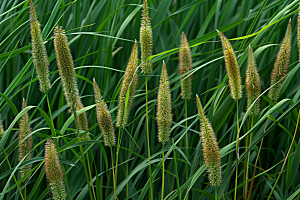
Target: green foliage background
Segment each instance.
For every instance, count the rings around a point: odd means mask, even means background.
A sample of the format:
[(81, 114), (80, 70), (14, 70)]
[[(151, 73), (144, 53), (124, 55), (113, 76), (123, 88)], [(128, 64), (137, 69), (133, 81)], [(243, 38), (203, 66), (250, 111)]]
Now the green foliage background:
[[(249, 183), (251, 177), (260, 142), (264, 138), (260, 156), (259, 156), (251, 199), (265, 199), (272, 189), (290, 146), (297, 122), (299, 103), (300, 87), (297, 40), (297, 13), (300, 0), (169, 0), (149, 0), (151, 22), (153, 29), (153, 73), (149, 76), (148, 88), (150, 140), (152, 171), (155, 198), (161, 198), (161, 162), (162, 146), (157, 140), (157, 129), (155, 119), (157, 93), (162, 61), (165, 60), (170, 80), (172, 95), (173, 127), (170, 133), (175, 142), (176, 156), (171, 142), (165, 145), (166, 168), (165, 199), (178, 199), (176, 180), (180, 183), (182, 199), (214, 199), (214, 188), (209, 186), (201, 149), (201, 145), (195, 98), (198, 94), (218, 139), (222, 157), (223, 184), (218, 188), (218, 198), (223, 199), (233, 199), (235, 174), (231, 177), (235, 166), (236, 114), (235, 102), (230, 97), (221, 44), (215, 28), (222, 31), (230, 41), (236, 53), (241, 70), (242, 84), (244, 84), (249, 44), (253, 48), (262, 84), (262, 91), (267, 91), (262, 96), (260, 116), (254, 118), (253, 131), (249, 131), (249, 118), (246, 114), (246, 94), (243, 88), (243, 97), (239, 102), (239, 112), (241, 128), (240, 160), (238, 183), (238, 199), (243, 197), (245, 155), (249, 155)], [(88, 153), (97, 199), (114, 199), (112, 177), (110, 150), (104, 146), (103, 139), (96, 120), (92, 79), (97, 81), (114, 120), (116, 116), (118, 95), (122, 78), (135, 39), (139, 40), (139, 30), (142, 4), (142, 0), (79, 0), (75, 1), (65, 0), (50, 1), (38, 0), (34, 2), (50, 62), (50, 79), (52, 87), (49, 93), (50, 106), (47, 105), (46, 96), (40, 92), (38, 83), (32, 62), (29, 17), (29, 1), (13, 0), (0, 0), (0, 111), (6, 132), (0, 143), (0, 199), (19, 199), (20, 195), (13, 178), (13, 173), (19, 182), (17, 168), (25, 164), (18, 162), (18, 120), (22, 114), (21, 110), (22, 98), (26, 99), (31, 119), (30, 125), (33, 131), (33, 141), (35, 145), (32, 161), (33, 169), (26, 184), (27, 199), (43, 199), (49, 195), (44, 168), (44, 141), (55, 132), (59, 135), (61, 162), (66, 173), (68, 194), (71, 199), (90, 199), (82, 164), (75, 155), (79, 150), (74, 131), (74, 121), (68, 110), (59, 78), (53, 43), (53, 30), (56, 25), (61, 25), (66, 30), (76, 70), (81, 98), (87, 112), (92, 141), (84, 142), (84, 153)], [(137, 91), (129, 118), (129, 125), (120, 135), (121, 146), (119, 156), (117, 192), (119, 199), (149, 199), (149, 179), (147, 159), (147, 145), (145, 119), (145, 87), (144, 76), (139, 72), (140, 77)], [(270, 75), (276, 56), (285, 33), (289, 18), (292, 18), (292, 51), (290, 71), (281, 90), (280, 100), (268, 111), (269, 101), (266, 94), (270, 84)], [(299, 198), (300, 184), (298, 171), (300, 159), (300, 138), (297, 134), (282, 175), (273, 193), (274, 199), (288, 199)], [(193, 98), (188, 101), (188, 119), (185, 118), (184, 101), (180, 96), (180, 77), (178, 71), (178, 50), (181, 30), (185, 32), (189, 41), (193, 58)], [(245, 154), (245, 136), (253, 132), (252, 144)], [(188, 132), (189, 144), (186, 158), (185, 132)], [(272, 115), (268, 121), (268, 125), (264, 133), (265, 123), (268, 115)], [(176, 157), (177, 167), (179, 176), (176, 176), (174, 157)], [(119, 47), (123, 48), (113, 56), (113, 52)], [(49, 106), (53, 117), (53, 125), (50, 117)], [(186, 175), (186, 162), (188, 166), (188, 179)], [(19, 184), (24, 193), (24, 184)], [(184, 127), (187, 119), (189, 128)], [(8, 165), (7, 158), (12, 168)]]

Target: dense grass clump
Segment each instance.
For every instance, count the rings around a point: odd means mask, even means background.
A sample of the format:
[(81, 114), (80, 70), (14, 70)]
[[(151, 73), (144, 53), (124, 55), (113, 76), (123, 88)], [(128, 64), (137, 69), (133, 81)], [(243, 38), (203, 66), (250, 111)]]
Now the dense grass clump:
[(49, 199), (92, 200), (158, 200), (207, 200), (233, 200), (280, 199), (291, 200), (300, 198), (299, 148), (300, 92), (300, 21), (299, 0), (253, 0), (249, 1), (183, 0), (124, 0), (120, 1), (72, 0), (44, 1), (38, 0), (1, 0), (0, 8), (0, 200), (16, 199), (27, 200)]

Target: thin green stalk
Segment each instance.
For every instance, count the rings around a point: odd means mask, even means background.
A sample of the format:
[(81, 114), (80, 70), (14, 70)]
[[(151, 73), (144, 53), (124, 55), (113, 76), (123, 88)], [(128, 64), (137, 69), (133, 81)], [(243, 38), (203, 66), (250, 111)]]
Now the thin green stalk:
[[(21, 190), (17, 181), (15, 177), (15, 175), (13, 175), (13, 177), (19, 192), (22, 199), (23, 200), (24, 200), (24, 198), (22, 194)], [(3, 147), (3, 151), (8, 163), (9, 169), (11, 169), (11, 167), (8, 157), (4, 148)], [(26, 192), (25, 193), (26, 195)]]
[(296, 135), (299, 122), (300, 112), (300, 108), (298, 114), (297, 122), (293, 138), (291, 143), (287, 154), (284, 162), (280, 172), (276, 181), (272, 189), (272, 190), (269, 195), (268, 200), (270, 199), (273, 192), (279, 180), (282, 173), (287, 160), (291, 149)]
[[(82, 159), (81, 161), (82, 161), (85, 173), (88, 189), (89, 191), (90, 199), (93, 199), (93, 197), (90, 186), (89, 182), (90, 183), (87, 170), (86, 168), (86, 164), (84, 155), (82, 145), (79, 146)], [(78, 123), (77, 118), (76, 108), (74, 107), (73, 106), (73, 111), (75, 124), (77, 132), (79, 142), (81, 142), (80, 135), (78, 127)]]
[(237, 132), (236, 147), (236, 152), (237, 156), (236, 161), (236, 174), (235, 185), (235, 189), (234, 200), (236, 200), (237, 190), (237, 188), (238, 184), (237, 186), (238, 172), (238, 168), (239, 152), (239, 125), (238, 110), (238, 100), (236, 100), (237, 110)]
[(176, 156), (174, 143), (174, 139), (172, 137), (173, 149), (174, 158), (175, 166), (176, 176), (177, 188), (179, 200), (181, 200), (181, 196), (180, 185), (178, 173), (177, 167)]
[(120, 145), (120, 140), (121, 126), (119, 129), (118, 139), (117, 146), (116, 158), (116, 162), (115, 177), (115, 185), (117, 183), (117, 179), (118, 165), (118, 159), (119, 151), (120, 147), (119, 149)]
[[(188, 160), (188, 133), (186, 130), (186, 157)], [(185, 99), (185, 119), (187, 119), (187, 99)], [(186, 174), (186, 180), (188, 180), (188, 166), (187, 162), (185, 168)], [(188, 127), (187, 120), (186, 122), (186, 128)]]
[(164, 144), (163, 142), (162, 155), (162, 161), (163, 167), (162, 182), (162, 189), (161, 200), (163, 200), (164, 191), (164, 187), (165, 173), (164, 174), (165, 169), (164, 158)]
[(114, 192), (115, 200), (117, 199), (116, 191), (115, 176), (114, 170), (113, 157), (112, 147), (110, 146), (111, 155), (112, 165), (113, 178)]
[[(246, 175), (245, 182), (246, 180), (245, 185), (245, 200), (247, 197), (248, 183), (247, 179), (248, 180), (249, 167), (250, 153), (248, 153), (248, 155), (246, 159), (247, 159), (246, 162)], [(248, 150), (248, 146), (249, 148), (252, 142), (252, 136), (253, 132), (251, 132), (250, 135), (249, 142), (247, 146), (246, 144), (246, 151)], [(251, 122), (250, 129), (249, 129), (250, 131), (253, 127), (253, 123), (254, 119), (252, 118), (254, 118), (252, 114), (251, 118)], [(247, 137), (248, 139), (248, 136)]]
[(217, 193), (217, 186), (215, 186), (215, 200), (218, 200)]
[(147, 76), (145, 76), (145, 80), (146, 94), (146, 121), (147, 131), (147, 135), (148, 151), (149, 167), (150, 184), (150, 194), (151, 200), (153, 200), (153, 192), (152, 179), (152, 175), (150, 159), (150, 144), (149, 135), (148, 118), (148, 96), (147, 92), (148, 94), (147, 81)]
[[(71, 196), (69, 187), (66, 174), (65, 172), (64, 165), (61, 165), (64, 175), (65, 182), (66, 186), (69, 199), (71, 200)], [(54, 128), (54, 123), (53, 121), (51, 109), (49, 100), (48, 95), (49, 91), (48, 93), (47, 91), (46, 96), (48, 107), (50, 118), (51, 121)], [(57, 149), (59, 149), (58, 139), (57, 141), (56, 136), (57, 138), (56, 132), (53, 133), (55, 134), (51, 136), (55, 138), (53, 138)], [(63, 158), (62, 157), (61, 153), (58, 153), (59, 157)]]
[(92, 180), (93, 180), (91, 173), (91, 169), (90, 171), (91, 168), (89, 162), (89, 158), (88, 151), (86, 155), (87, 157), (88, 172), (90, 177), (91, 183), (91, 187), (93, 195), (95, 200), (97, 199), (95, 193)]

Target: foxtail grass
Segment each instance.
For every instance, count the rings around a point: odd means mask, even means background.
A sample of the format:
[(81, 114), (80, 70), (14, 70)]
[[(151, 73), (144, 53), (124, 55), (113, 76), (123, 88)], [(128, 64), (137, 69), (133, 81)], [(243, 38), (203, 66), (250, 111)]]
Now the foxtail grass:
[[(183, 31), (181, 34), (181, 45), (179, 51), (179, 75), (181, 75), (187, 73), (192, 70), (192, 58), (189, 46), (188, 41)], [(187, 100), (191, 99), (192, 89), (192, 75), (190, 74), (186, 74), (185, 76), (181, 78), (181, 97), (186, 100), (185, 101), (185, 118), (187, 118)], [(188, 132), (186, 132), (186, 156), (188, 159), (188, 136)], [(186, 164), (186, 177), (188, 180), (188, 164)], [(186, 120), (186, 128), (188, 125)]]
[[(79, 91), (77, 85), (76, 77), (76, 73), (74, 67), (73, 59), (71, 53), (68, 43), (68, 40), (62, 27), (57, 26), (54, 31), (54, 45), (56, 54), (56, 58), (59, 70), (59, 74), (61, 78), (62, 85), (65, 97), (68, 105), (73, 113), (77, 130), (77, 133), (79, 141), (84, 140), (88, 140), (90, 139), (88, 135), (80, 136), (79, 129), (88, 129), (86, 113), (83, 113), (78, 116), (76, 111), (83, 108), (83, 104), (80, 100)], [(91, 173), (89, 168), (87, 169), (83, 151), (82, 145), (80, 145), (80, 151), (84, 168), (85, 174), (90, 196), (91, 199), (93, 199), (94, 189), (90, 187), (90, 184), (88, 172), (89, 172), (91, 178)], [(89, 160), (87, 153), (87, 160), (89, 166)]]
[[(65, 34), (65, 32), (62, 28), (57, 26), (54, 31), (54, 43), (56, 55), (57, 62), (61, 79), (63, 89), (66, 100), (68, 105), (74, 113), (75, 116), (76, 114), (73, 110), (78, 111), (84, 107), (80, 99), (79, 92), (76, 79), (76, 73), (74, 69), (74, 65), (73, 60), (70, 49), (68, 44), (68, 40)], [(87, 117), (85, 112), (79, 115), (78, 114), (78, 119), (77, 123), (78, 125), (78, 129), (86, 131), (88, 130), (88, 122)], [(86, 134), (80, 138), (83, 140), (89, 140), (90, 138), (88, 134)]]
[(138, 63), (138, 52), (137, 41), (135, 41), (126, 69), (124, 77), (122, 83), (119, 95), (119, 106), (117, 118), (117, 127), (125, 127), (127, 124), (128, 118), (130, 111), (130, 110), (136, 90), (138, 79), (137, 71)]
[(158, 138), (159, 142), (161, 142), (163, 146), (162, 151), (163, 176), (162, 183), (162, 190), (161, 199), (163, 200), (164, 190), (164, 182), (165, 178), (164, 173), (165, 168), (164, 153), (164, 146), (170, 139), (170, 134), (169, 134), (172, 123), (171, 96), (169, 82), (168, 73), (167, 75), (167, 70), (164, 60), (163, 63), (160, 80), (158, 93), (157, 102), (157, 114), (156, 118), (158, 126)]
[(235, 53), (230, 43), (223, 33), (217, 30), (221, 40), (223, 51), (225, 61), (225, 65), (229, 81), (229, 85), (231, 93), (231, 97), (236, 101), (237, 109), (237, 128), (236, 149), (236, 156), (237, 154), (236, 163), (236, 172), (235, 187), (234, 200), (236, 200), (237, 188), (238, 169), (239, 149), (239, 131), (238, 104), (238, 100), (243, 97), (242, 96), (242, 89), (240, 71)]
[[(31, 132), (31, 129), (29, 123), (29, 116), (27, 110), (22, 116), (20, 120), (19, 142), (19, 154), (18, 158), (19, 162), (25, 157), (24, 162), (27, 161), (31, 160), (32, 158), (31, 149), (32, 151), (32, 136), (29, 136)], [(20, 169), (20, 178), (23, 178), (27, 173), (31, 171), (31, 164), (28, 164)], [(24, 98), (22, 104), (22, 109), (24, 110), (26, 107), (26, 102)]]
[(152, 73), (152, 65), (151, 60), (147, 60), (151, 55), (152, 57), (152, 46), (153, 40), (151, 24), (149, 14), (148, 8), (148, 4), (147, 0), (144, 0), (143, 3), (143, 8), (141, 21), (140, 32), (141, 55), (141, 57), (142, 64), (141, 65), (142, 73), (148, 75)]
[(261, 92), (261, 86), (260, 79), (255, 60), (252, 49), (249, 45), (248, 65), (246, 73), (246, 80), (245, 80), (247, 99), (247, 109), (249, 109), (252, 103), (256, 100), (256, 101), (252, 108), (249, 111), (251, 116), (252, 115), (258, 115), (260, 112), (260, 99), (258, 98)]
[(48, 139), (45, 145), (45, 168), (46, 176), (49, 182), (53, 196), (53, 200), (61, 200), (66, 199), (67, 195), (66, 194), (64, 182), (63, 177), (64, 176), (59, 160), (55, 145), (52, 139)]
[(106, 104), (104, 103), (99, 87), (94, 78), (93, 82), (95, 98), (96, 105), (97, 119), (99, 126), (99, 127), (103, 134), (104, 140), (104, 144), (107, 146), (111, 147), (115, 145), (115, 137), (113, 125), (111, 116)]
[(186, 74), (187, 73), (192, 70), (192, 58), (188, 42), (185, 34), (182, 31), (181, 36), (181, 45), (179, 51), (179, 75), (181, 75), (185, 74), (187, 75), (183, 76), (181, 79), (181, 97), (188, 100), (191, 98), (192, 92), (192, 76), (189, 74)]
[(62, 85), (66, 101), (69, 107), (73, 110), (73, 109), (77, 109), (78, 105), (79, 93), (77, 85), (76, 77), (76, 73), (74, 69), (73, 59), (71, 53), (68, 43), (68, 40), (65, 34), (65, 32), (62, 28), (57, 26), (54, 31), (54, 44), (56, 55), (57, 62)]
[(164, 61), (163, 60), (163, 64), (160, 79), (158, 94), (157, 101), (157, 112), (156, 117), (158, 128), (158, 140), (164, 144), (165, 144), (170, 140), (170, 136), (169, 132), (172, 124), (171, 101), (171, 96), (169, 82), (166, 65)]
[(231, 93), (232, 98), (235, 100), (242, 98), (242, 89), (241, 82), (240, 71), (236, 57), (235, 53), (230, 43), (223, 33), (217, 30), (221, 40), (223, 51), (225, 61), (225, 65), (229, 81), (229, 85)]
[(220, 151), (215, 134), (211, 125), (209, 121), (205, 115), (199, 98), (197, 94), (196, 96), (197, 105), (198, 109), (198, 113), (200, 118), (201, 129), (200, 127), (203, 151), (203, 155), (205, 163), (207, 166), (209, 177), (210, 185), (214, 187), (219, 186), (220, 186), (222, 181), (221, 172), (221, 158)]
[[(275, 102), (279, 99), (280, 91), (281, 88), (285, 80), (281, 80), (283, 77), (287, 75), (288, 71), (288, 67), (290, 63), (291, 51), (291, 18), (289, 21), (285, 36), (282, 43), (276, 58), (276, 60), (274, 64), (274, 67), (271, 73), (271, 84), (269, 85), (273, 86), (269, 91), (268, 97), (269, 97), (271, 101)], [(276, 82), (280, 81), (279, 83)], [(277, 83), (276, 85), (273, 84)]]
[(30, 23), (31, 37), (32, 43), (31, 41), (32, 47), (33, 63), (36, 71), (40, 86), (40, 90), (44, 93), (48, 92), (51, 88), (51, 86), (49, 78), (49, 72), (48, 68), (49, 64), (47, 53), (43, 40), (41, 33), (40, 26), (39, 22), (38, 22), (35, 9), (32, 0), (30, 0)]

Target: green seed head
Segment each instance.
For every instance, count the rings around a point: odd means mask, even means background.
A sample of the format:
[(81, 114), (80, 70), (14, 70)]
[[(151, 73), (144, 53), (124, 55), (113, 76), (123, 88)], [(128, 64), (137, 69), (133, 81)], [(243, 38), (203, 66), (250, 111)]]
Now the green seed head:
[(54, 199), (64, 199), (66, 198), (66, 194), (64, 185), (63, 180), (63, 176), (64, 176), (59, 160), (55, 145), (52, 139), (48, 139), (45, 145), (45, 166), (46, 176), (51, 186), (51, 189), (53, 196)]
[[(135, 43), (132, 49), (131, 55), (128, 62), (125, 73), (122, 83), (119, 95), (119, 108), (117, 118), (117, 127), (124, 126), (122, 127), (126, 126), (128, 119), (130, 108), (132, 104), (133, 100), (136, 90), (138, 79), (137, 71), (138, 63), (138, 56), (137, 43), (135, 40)], [(129, 93), (126, 107), (126, 97), (129, 89)]]
[(100, 90), (94, 78), (94, 88), (96, 107), (97, 115), (97, 119), (99, 126), (99, 127), (103, 134), (104, 138), (104, 142), (106, 146), (114, 146), (115, 144), (115, 139), (114, 130), (110, 113), (107, 107), (102, 98)]
[(200, 121), (201, 127), (200, 129), (201, 133), (201, 137), (203, 150), (203, 154), (205, 162), (206, 163), (209, 175), (209, 178), (211, 186), (217, 186), (221, 185), (222, 180), (221, 173), (221, 158), (220, 151), (216, 138), (215, 134), (211, 125), (209, 121), (204, 114), (204, 112), (199, 98), (197, 94), (196, 96), (197, 104)]
[[(291, 51), (291, 20), (290, 20), (288, 25), (287, 30), (276, 59), (271, 75), (271, 86), (277, 82), (285, 76), (288, 72), (288, 67), (290, 63)], [(276, 101), (278, 100), (280, 92), (280, 90), (285, 80), (281, 80), (281, 81), (271, 88), (269, 92), (268, 96), (271, 100)]]
[(225, 64), (229, 81), (230, 91), (231, 89), (231, 95), (234, 100), (238, 100), (238, 99), (242, 98), (242, 89), (241, 82), (240, 71), (237, 60), (235, 54), (235, 53), (230, 43), (223, 33), (217, 30), (218, 33), (220, 37), (223, 49)]
[(166, 66), (164, 61), (161, 74), (159, 87), (157, 101), (157, 118), (156, 116), (158, 127), (158, 136), (159, 142), (166, 143), (169, 141), (170, 134), (169, 134), (172, 123), (172, 119), (171, 100), (171, 96), (169, 82)]
[(152, 56), (152, 46), (153, 40), (152, 31), (149, 14), (148, 9), (148, 5), (147, 0), (144, 0), (142, 16), (141, 20), (140, 33), (141, 54), (141, 59), (143, 64), (141, 65), (142, 71), (142, 73), (147, 74), (149, 74), (148, 75), (152, 73), (152, 65), (151, 60), (147, 61), (148, 57)]
[[(249, 108), (254, 101), (258, 98), (261, 92), (261, 86), (260, 79), (252, 49), (249, 45), (248, 67), (247, 68), (246, 75), (246, 79), (245, 83), (246, 85), (247, 103), (247, 107), (249, 110)], [(250, 111), (250, 114), (253, 115), (258, 115), (260, 112), (260, 99), (258, 99), (255, 103)]]
[(57, 26), (54, 31), (54, 43), (56, 55), (57, 62), (64, 92), (65, 97), (68, 105), (73, 109), (78, 107), (77, 102), (78, 104), (79, 93), (76, 80), (76, 73), (74, 69), (73, 61), (71, 53), (69, 47), (67, 38), (63, 29), (62, 28)]
[[(29, 116), (27, 110), (23, 115), (20, 120), (19, 140), (19, 153), (18, 160), (21, 161), (25, 156), (25, 158), (23, 161), (23, 162), (31, 160), (32, 158), (31, 149), (32, 151), (32, 138), (30, 135), (26, 140), (25, 138), (31, 133), (31, 129), (28, 122), (29, 122)], [(23, 178), (31, 169), (31, 164), (25, 166), (20, 169), (20, 178)], [(26, 102), (23, 98), (22, 109), (25, 109), (26, 107)]]
[(33, 64), (34, 64), (38, 79), (39, 79), (40, 87), (41, 92), (45, 93), (49, 91), (51, 88), (51, 86), (49, 78), (49, 72), (48, 68), (49, 64), (47, 53), (43, 40), (41, 33), (40, 26), (40, 25), (37, 19), (35, 10), (34, 5), (31, 0), (30, 3), (30, 25), (32, 42), (32, 46)]
[[(181, 47), (179, 51), (179, 75), (185, 74), (186, 73), (192, 70), (192, 59), (190, 50), (188, 42), (185, 34), (182, 31), (181, 38)], [(189, 99), (191, 98), (192, 90), (192, 75), (188, 74), (185, 75), (185, 76), (181, 78), (181, 95), (183, 99)]]
[[(88, 123), (86, 112), (84, 112), (82, 113), (77, 116), (78, 128), (79, 129), (85, 131), (89, 130)], [(78, 111), (84, 108), (84, 107), (80, 99), (81, 98), (78, 98), (77, 107), (77, 111)], [(81, 136), (81, 139), (84, 140), (90, 140), (89, 134), (87, 132), (85, 135)]]
[(0, 116), (0, 141), (4, 135), (5, 132), (4, 129), (1, 118), (1, 113)]

